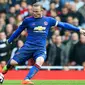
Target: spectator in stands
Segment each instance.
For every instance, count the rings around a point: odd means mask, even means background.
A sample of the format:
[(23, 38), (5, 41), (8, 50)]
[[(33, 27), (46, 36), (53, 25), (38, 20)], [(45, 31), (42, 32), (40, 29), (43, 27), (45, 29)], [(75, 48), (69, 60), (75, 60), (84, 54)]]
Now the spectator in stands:
[(50, 6), (49, 8), (50, 2), (49, 0), (42, 0), (39, 2), (43, 7), (44, 8), (47, 10), (49, 10)]
[(81, 28), (80, 24), (79, 26), (79, 22), (78, 18), (74, 18), (73, 21), (73, 25), (79, 28)]
[(11, 24), (13, 26), (13, 30), (14, 32), (17, 28), (16, 21), (14, 17), (9, 17), (8, 21), (10, 25)]
[(66, 52), (64, 44), (62, 44), (62, 37), (61, 36), (57, 36), (56, 39), (56, 55), (54, 63), (55, 67), (57, 65), (63, 65), (64, 67), (65, 63), (65, 58), (66, 60), (65, 55), (65, 50)]
[(69, 58), (71, 66), (72, 65), (82, 65), (83, 63), (84, 61), (85, 63), (85, 36), (81, 34), (80, 37), (80, 39), (78, 43), (76, 43), (70, 53), (70, 58)]
[(6, 29), (7, 40), (9, 38), (13, 32), (13, 25), (9, 24), (7, 24)]
[(64, 5), (64, 7), (68, 8), (69, 12), (71, 8), (71, 6), (70, 2), (66, 2)]
[(61, 14), (59, 14), (60, 17), (62, 22), (66, 22), (67, 20), (68, 15), (69, 17), (69, 11), (67, 7), (63, 7), (61, 11)]
[(49, 3), (55, 2), (55, 7), (58, 12), (59, 10), (60, 12), (61, 8), (60, 0), (51, 0), (51, 2)]
[(22, 22), (23, 19), (21, 15), (19, 14), (18, 16), (17, 14), (16, 23), (18, 27)]
[(7, 4), (6, 0), (0, 0), (0, 12), (4, 12), (5, 10), (6, 8), (7, 10), (6, 6), (7, 8)]
[(60, 0), (61, 7), (62, 7), (66, 4), (64, 3), (70, 2), (75, 0)]
[(47, 15), (47, 11), (44, 7), (43, 9), (43, 16), (46, 16)]
[(22, 1), (21, 4), (20, 13), (23, 19), (24, 18), (28, 16), (28, 12), (27, 3), (24, 1)]
[(71, 24), (73, 24), (73, 17), (72, 16), (68, 16), (67, 18), (67, 22)]
[(15, 10), (16, 15), (20, 14), (20, 6), (21, 5), (17, 4), (15, 5), (15, 9), (16, 11)]
[(54, 36), (51, 38), (55, 38), (53, 40), (56, 42), (54, 43), (49, 47), (48, 60), (48, 64), (54, 66), (64, 64), (63, 60), (64, 58), (63, 59), (64, 55), (65, 52), (63, 51), (65, 51), (64, 46), (62, 43), (61, 36), (52, 35)]
[(28, 16), (32, 16), (32, 5), (28, 5)]
[(56, 5), (56, 6), (54, 7), (59, 8), (60, 4), (59, 0), (54, 0)]
[(50, 11), (51, 15), (50, 16), (54, 18), (57, 16), (56, 10), (52, 10)]
[(52, 38), (50, 43), (48, 44), (47, 49), (47, 61), (48, 65), (52, 65), (53, 66), (54, 65), (54, 61), (56, 56), (56, 43), (55, 45), (56, 41), (56, 35), (52, 35)]
[(71, 38), (68, 42), (65, 47), (66, 52), (65, 56), (66, 58), (65, 61), (66, 59), (65, 64), (67, 65), (69, 61), (69, 55), (74, 46), (79, 40), (78, 34), (75, 32), (73, 34), (72, 32)]
[(52, 12), (56, 12), (56, 6), (55, 2), (51, 2), (50, 4), (50, 8), (47, 13), (47, 16), (51, 16)]
[(78, 18), (79, 21), (79, 25), (82, 25), (84, 22), (84, 18), (81, 13), (80, 14), (77, 10), (76, 12), (76, 5), (71, 5), (70, 12), (70, 16), (72, 16), (74, 18)]
[(77, 10), (85, 4), (81, 1), (83, 0), (75, 0), (69, 3), (72, 4), (76, 5), (76, 10)]
[(4, 19), (6, 22), (6, 13), (5, 12), (1, 12), (0, 15), (0, 17)]
[(55, 30), (53, 34), (56, 36), (59, 36), (60, 35), (60, 31), (59, 30)]
[(6, 24), (4, 19), (2, 18), (0, 18), (0, 32), (3, 31), (5, 31), (5, 28)]
[(13, 49), (11, 54), (11, 58), (13, 58), (13, 57), (16, 53), (23, 45), (24, 44), (22, 40), (18, 40), (17, 43), (17, 47), (16, 47)]
[(17, 24), (16, 23), (15, 18), (13, 17), (9, 17), (9, 20), (8, 20), (11, 25)]
[(69, 41), (71, 36), (71, 32), (67, 30), (63, 33), (65, 34), (62, 36), (63, 44), (66, 45), (67, 45), (67, 44)]
[(8, 61), (9, 60), (9, 56), (7, 55), (9, 55), (9, 51), (10, 47), (6, 42), (6, 36), (5, 32), (0, 32), (0, 61)]
[[(67, 22), (67, 19), (69, 15), (70, 17), (69, 10), (67, 7), (63, 7), (61, 10), (61, 13), (57, 16), (59, 16), (62, 22)], [(64, 35), (65, 29), (62, 29), (61, 31), (61, 35)]]
[(79, 8), (78, 12), (81, 13), (84, 18), (85, 21), (85, 0), (84, 1), (84, 5), (83, 6)]
[(9, 12), (7, 14), (7, 18), (8, 20), (10, 16), (11, 17), (12, 15), (12, 17), (16, 17), (16, 13), (14, 12), (16, 12), (15, 7), (10, 7)]

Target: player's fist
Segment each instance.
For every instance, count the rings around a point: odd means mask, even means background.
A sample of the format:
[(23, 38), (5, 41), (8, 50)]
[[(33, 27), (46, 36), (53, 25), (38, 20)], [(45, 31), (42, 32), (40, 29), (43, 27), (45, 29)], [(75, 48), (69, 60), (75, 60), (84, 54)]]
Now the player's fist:
[(85, 35), (85, 29), (80, 29), (80, 33), (84, 35)]

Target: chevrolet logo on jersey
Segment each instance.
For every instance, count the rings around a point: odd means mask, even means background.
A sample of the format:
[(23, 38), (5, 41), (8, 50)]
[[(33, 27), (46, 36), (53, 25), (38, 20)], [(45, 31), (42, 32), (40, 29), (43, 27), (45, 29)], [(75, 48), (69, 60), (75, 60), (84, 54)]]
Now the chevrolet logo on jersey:
[(39, 26), (34, 28), (34, 32), (45, 32), (46, 27)]

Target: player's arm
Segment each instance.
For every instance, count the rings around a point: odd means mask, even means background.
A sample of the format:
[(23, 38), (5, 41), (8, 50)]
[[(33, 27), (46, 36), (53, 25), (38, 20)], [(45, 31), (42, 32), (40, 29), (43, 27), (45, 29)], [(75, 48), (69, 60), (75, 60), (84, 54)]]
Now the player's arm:
[(68, 23), (62, 22), (58, 22), (57, 28), (58, 27), (60, 27), (68, 30), (79, 31), (81, 30), (79, 28), (72, 25)]
[(71, 24), (63, 22), (58, 22), (57, 27), (61, 27), (65, 29), (70, 30), (77, 31), (85, 35), (85, 30), (79, 28)]
[(68, 23), (63, 22), (59, 22), (53, 18), (50, 18), (50, 20), (51, 26), (55, 26), (60, 27), (64, 29), (69, 30), (77, 31), (81, 33), (85, 34), (85, 30), (81, 29), (80, 29), (77, 27)]
[(8, 40), (8, 43), (11, 43), (14, 39), (18, 37), (23, 30), (27, 27), (27, 20), (25, 18), (24, 21), (22, 23), (17, 29), (11, 36)]

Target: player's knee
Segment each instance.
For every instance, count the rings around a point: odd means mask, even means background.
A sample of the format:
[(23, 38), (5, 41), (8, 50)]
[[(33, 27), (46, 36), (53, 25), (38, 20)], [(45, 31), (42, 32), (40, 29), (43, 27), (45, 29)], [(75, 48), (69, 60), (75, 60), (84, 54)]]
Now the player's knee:
[(44, 62), (44, 58), (42, 57), (38, 57), (36, 60), (36, 64), (40, 66), (42, 66), (42, 65)]
[(10, 64), (14, 66), (19, 64), (14, 60), (12, 59), (10, 62)]

